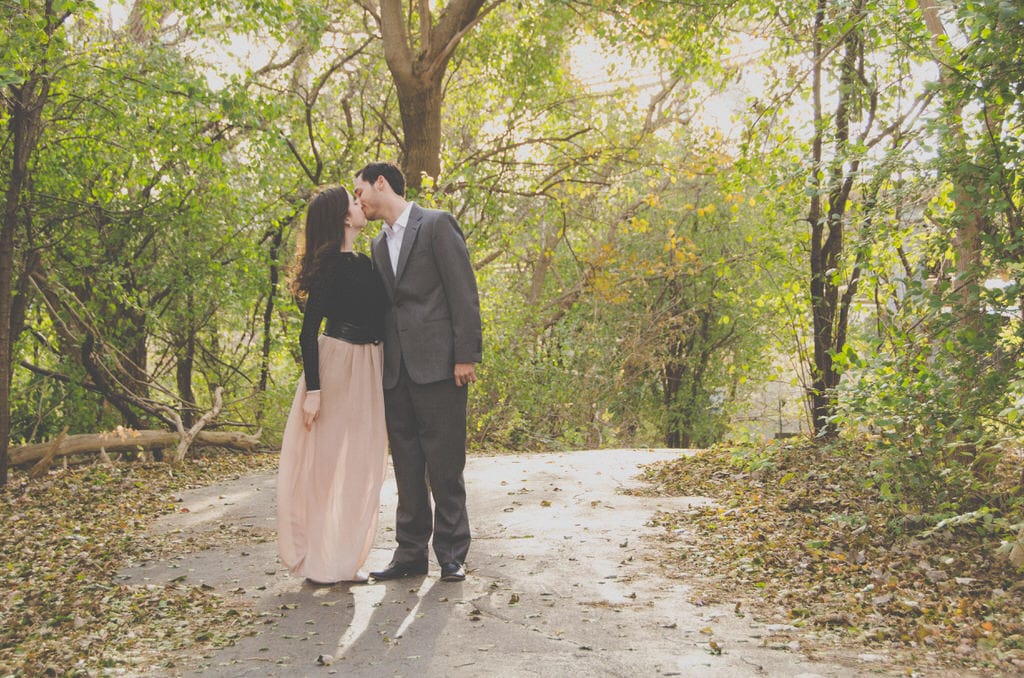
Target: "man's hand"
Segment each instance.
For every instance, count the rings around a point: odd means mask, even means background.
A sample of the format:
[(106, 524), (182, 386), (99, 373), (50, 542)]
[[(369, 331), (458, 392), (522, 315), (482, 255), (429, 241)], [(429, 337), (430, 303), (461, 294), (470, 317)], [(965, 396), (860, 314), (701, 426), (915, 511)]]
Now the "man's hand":
[(304, 424), (307, 430), (311, 430), (313, 424), (318, 416), (320, 408), (320, 391), (315, 391), (306, 393), (302, 408)]
[(456, 386), (460, 387), (465, 386), (476, 381), (475, 367), (475, 363), (457, 363), (454, 367), (454, 377)]

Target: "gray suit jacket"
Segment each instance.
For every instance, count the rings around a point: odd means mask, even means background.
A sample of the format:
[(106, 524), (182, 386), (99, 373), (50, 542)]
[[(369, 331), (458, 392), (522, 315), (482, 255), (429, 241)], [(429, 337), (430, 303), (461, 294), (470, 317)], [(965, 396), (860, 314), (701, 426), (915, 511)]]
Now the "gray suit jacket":
[(381, 232), (372, 242), (372, 259), (383, 280), (388, 300), (385, 316), (384, 365), (383, 386), (388, 390), (396, 385), (402, 360), (413, 382), (424, 384), (453, 378), (454, 364), (480, 362), (482, 358), (482, 330), (477, 286), (464, 236), (454, 217), (447, 212), (422, 208), (414, 204), (405, 230), (396, 273), (392, 267), (385, 234)]

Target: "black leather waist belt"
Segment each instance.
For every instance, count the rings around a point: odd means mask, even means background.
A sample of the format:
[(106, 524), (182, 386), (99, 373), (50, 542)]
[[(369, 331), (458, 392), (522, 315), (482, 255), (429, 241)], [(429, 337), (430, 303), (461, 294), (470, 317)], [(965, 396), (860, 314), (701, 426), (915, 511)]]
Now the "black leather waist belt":
[(355, 344), (375, 344), (380, 342), (380, 338), (369, 328), (345, 322), (335, 321), (328, 319), (324, 333), (327, 336), (343, 340)]

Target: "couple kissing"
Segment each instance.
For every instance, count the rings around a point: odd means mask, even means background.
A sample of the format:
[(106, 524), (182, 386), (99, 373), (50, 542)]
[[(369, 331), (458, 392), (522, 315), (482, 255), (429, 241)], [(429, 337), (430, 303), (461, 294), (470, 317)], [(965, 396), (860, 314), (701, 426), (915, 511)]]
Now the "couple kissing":
[[(303, 368), (283, 436), (277, 483), (278, 555), (291, 572), (315, 584), (392, 579), (427, 574), (431, 544), (444, 581), (462, 581), (471, 538), (464, 479), (468, 385), (476, 381), (476, 365), (482, 358), (482, 332), (477, 286), (464, 236), (454, 217), (448, 212), (423, 208), (405, 199), (405, 176), (391, 163), (370, 163), (356, 174), (352, 192), (336, 185), (317, 192), (307, 208), (304, 245), (297, 256), (290, 286), (304, 313), (299, 340)], [(373, 544), (389, 445), (398, 493), (395, 528), (397, 544), (389, 565), (367, 574), (363, 569)], [(382, 220), (382, 232), (373, 239), (370, 256), (354, 251), (355, 241), (369, 221)]]

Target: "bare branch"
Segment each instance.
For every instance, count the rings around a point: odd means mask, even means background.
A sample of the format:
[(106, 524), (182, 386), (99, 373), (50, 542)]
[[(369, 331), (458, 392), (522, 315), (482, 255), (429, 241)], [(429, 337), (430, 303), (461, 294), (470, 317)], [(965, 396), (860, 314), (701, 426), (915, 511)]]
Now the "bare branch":
[(213, 419), (218, 415), (221, 410), (223, 404), (222, 399), (223, 387), (218, 386), (215, 391), (213, 408), (207, 412), (186, 432), (184, 429), (180, 416), (176, 416), (176, 421), (181, 438), (174, 459), (174, 463), (181, 463), (184, 459), (190, 446), (198, 433)]

